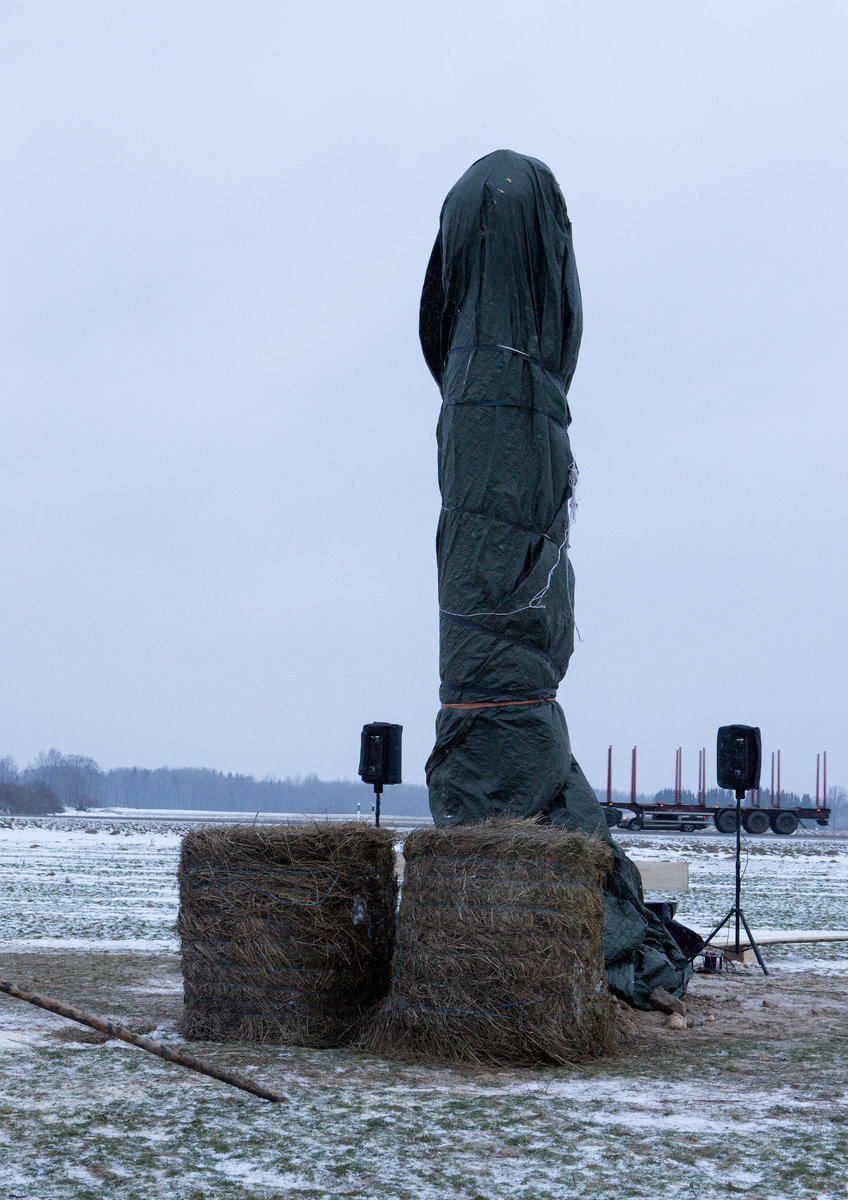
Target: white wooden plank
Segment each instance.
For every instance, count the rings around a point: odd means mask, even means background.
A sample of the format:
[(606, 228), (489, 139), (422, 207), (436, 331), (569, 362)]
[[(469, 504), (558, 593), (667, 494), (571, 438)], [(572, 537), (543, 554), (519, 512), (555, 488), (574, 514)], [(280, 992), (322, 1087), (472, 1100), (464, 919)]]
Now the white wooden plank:
[(664, 891), (689, 892), (689, 863), (682, 861), (643, 861), (633, 860), (641, 876), (644, 891)]

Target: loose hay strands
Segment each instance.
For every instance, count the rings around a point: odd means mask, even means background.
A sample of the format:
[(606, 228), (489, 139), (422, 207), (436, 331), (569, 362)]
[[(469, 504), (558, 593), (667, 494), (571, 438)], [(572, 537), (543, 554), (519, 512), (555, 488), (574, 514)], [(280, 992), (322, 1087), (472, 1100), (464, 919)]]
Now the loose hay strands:
[(179, 871), (180, 905), (178, 928), (182, 943), (185, 1005), (181, 1032), (191, 1040), (280, 1042), (319, 1047), (341, 1045), (357, 1033), (363, 1014), (386, 994), (390, 973), (396, 901), (392, 831), (354, 823), (315, 825), (309, 827), (249, 826), (195, 829), (184, 837)]
[(603, 952), (605, 922), (602, 882), (612, 860), (607, 846), (580, 833), (563, 832), (528, 821), (505, 821), (413, 832), (403, 847), (406, 862), (390, 996), (376, 1013), (362, 1042), (363, 1048), (392, 1057), (514, 1065), (541, 1063), (569, 1063), (610, 1050), (614, 1043), (612, 1008), (606, 986)]

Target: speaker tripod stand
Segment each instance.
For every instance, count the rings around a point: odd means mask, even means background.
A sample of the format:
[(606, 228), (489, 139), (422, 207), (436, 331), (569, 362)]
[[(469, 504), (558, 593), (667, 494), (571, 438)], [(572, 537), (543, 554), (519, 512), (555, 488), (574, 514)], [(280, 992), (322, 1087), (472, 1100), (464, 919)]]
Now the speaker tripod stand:
[(741, 955), (743, 951), (740, 936), (740, 926), (744, 927), (750, 947), (753, 951), (760, 967), (765, 975), (769, 974), (758, 947), (749, 927), (741, 906), (741, 833), (742, 823), (741, 802), (745, 794), (744, 789), (736, 788), (736, 846), (735, 869), (735, 903), (705, 940), (702, 951), (731, 919), (735, 918), (735, 952)]

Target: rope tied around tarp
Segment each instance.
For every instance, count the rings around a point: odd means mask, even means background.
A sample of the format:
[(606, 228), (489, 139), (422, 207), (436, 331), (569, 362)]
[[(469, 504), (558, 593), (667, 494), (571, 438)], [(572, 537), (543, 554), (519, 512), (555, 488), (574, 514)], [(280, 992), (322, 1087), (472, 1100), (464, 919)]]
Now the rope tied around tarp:
[(539, 358), (510, 345), (498, 343), (463, 345), (450, 348), (447, 353), (447, 357), (460, 353), (466, 353), (470, 356), (462, 386), (466, 384), (473, 354), (479, 351), (501, 351), (515, 356), (537, 367), (547, 375), (565, 402), (567, 418), (570, 416), (567, 401), (567, 390), (560, 374), (549, 367)]
[(441, 709), (466, 710), (471, 710), (495, 708), (510, 707), (522, 705), (545, 703), (553, 703), (557, 700), (555, 696), (526, 700), (522, 700), (495, 702), (463, 703), (441, 703)]

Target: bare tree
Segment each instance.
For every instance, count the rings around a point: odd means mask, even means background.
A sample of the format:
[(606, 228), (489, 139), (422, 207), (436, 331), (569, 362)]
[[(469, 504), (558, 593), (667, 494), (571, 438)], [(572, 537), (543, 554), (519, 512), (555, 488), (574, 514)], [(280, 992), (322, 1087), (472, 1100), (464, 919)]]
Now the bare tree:
[(826, 802), (832, 811), (831, 823), (833, 828), (848, 828), (848, 789), (839, 785), (828, 787)]
[(98, 804), (104, 776), (96, 761), (83, 755), (64, 755), (55, 747), (47, 751), (41, 751), (28, 766), (23, 776), (25, 781), (41, 781), (57, 795), (64, 806), (87, 807)]
[(0, 757), (0, 784), (15, 784), (18, 780), (18, 771), (15, 760), (9, 755)]
[(61, 811), (62, 806), (56, 794), (39, 779), (28, 784), (0, 783), (0, 813), (39, 815)]

